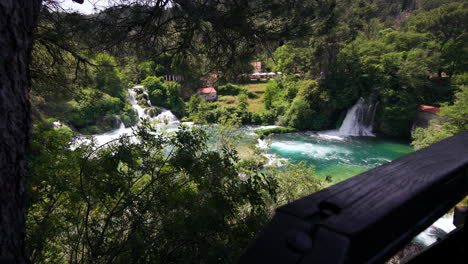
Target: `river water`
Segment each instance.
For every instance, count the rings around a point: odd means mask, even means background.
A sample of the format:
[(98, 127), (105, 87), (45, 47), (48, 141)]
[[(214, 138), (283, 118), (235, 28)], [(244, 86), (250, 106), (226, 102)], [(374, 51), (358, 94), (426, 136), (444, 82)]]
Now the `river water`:
[(378, 102), (371, 95), (367, 98), (360, 98), (348, 111), (339, 129), (328, 131), (297, 133), (286, 134), (273, 136), (268, 142), (259, 142), (258, 146), (264, 149), (265, 154), (289, 161), (295, 163), (302, 161), (315, 166), (317, 175), (325, 177), (330, 175), (335, 183), (378, 166), (396, 159), (412, 152), (413, 148), (407, 142), (381, 137), (376, 137), (373, 130), (374, 121)]
[(337, 182), (345, 179), (401, 157), (412, 152), (414, 149), (405, 142), (387, 138), (379, 137), (345, 137), (337, 136), (332, 133), (310, 133), (297, 133), (277, 135), (272, 137), (266, 152), (269, 154), (274, 154), (293, 163), (304, 161), (309, 164), (315, 166), (317, 175), (322, 176), (332, 176), (333, 181)]

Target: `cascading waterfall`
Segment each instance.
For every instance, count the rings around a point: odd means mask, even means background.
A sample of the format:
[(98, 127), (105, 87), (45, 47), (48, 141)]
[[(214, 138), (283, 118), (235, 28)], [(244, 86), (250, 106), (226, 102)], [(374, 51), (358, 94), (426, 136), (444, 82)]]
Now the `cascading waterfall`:
[[(179, 120), (170, 110), (163, 108), (159, 108), (161, 109), (161, 113), (155, 117), (150, 117), (152, 116), (148, 115), (144, 108), (139, 105), (136, 98), (137, 92), (133, 89), (128, 89), (129, 98), (133, 108), (135, 109), (137, 113), (139, 118), (143, 120), (153, 121), (156, 120), (160, 123), (164, 123), (166, 124), (170, 123), (179, 122)], [(148, 106), (153, 107), (150, 100), (148, 98), (147, 102)], [(148, 97), (149, 97), (146, 91), (142, 93), (144, 94)]]
[(95, 135), (94, 136), (95, 139), (98, 146), (102, 145), (112, 140), (117, 138), (122, 135), (127, 134), (131, 134), (132, 132), (132, 127), (126, 128), (123, 123), (121, 123), (119, 128), (114, 130), (109, 131), (101, 134)]
[(343, 136), (375, 136), (372, 131), (377, 107), (378, 103), (371, 97), (365, 99), (361, 97), (353, 107), (349, 109), (345, 118), (339, 130), (339, 134)]
[(161, 107), (162, 112), (160, 114), (153, 118), (153, 120), (158, 120), (159, 123), (170, 123), (179, 122), (179, 119), (169, 110), (162, 108)]
[(137, 103), (136, 97), (137, 93), (132, 89), (128, 89), (128, 93), (130, 101), (131, 104), (133, 108), (137, 113), (138, 117), (141, 119), (145, 119), (150, 118), (149, 115), (146, 114), (144, 109)]
[(147, 99), (148, 97), (147, 103), (150, 107), (154, 107), (153, 106), (149, 98), (149, 95), (146, 90), (145, 92), (144, 90), (143, 94), (146, 95)]
[[(140, 120), (144, 120), (153, 121), (157, 120), (157, 126), (165, 129), (167, 132), (176, 131), (178, 128), (179, 121), (175, 115), (169, 110), (161, 108), (162, 112), (155, 117), (151, 117), (143, 107), (138, 104), (137, 99), (137, 93), (134, 88), (144, 88), (141, 86), (137, 86), (127, 90), (131, 105), (137, 114)], [(110, 141), (115, 139), (124, 134), (131, 135), (133, 127), (125, 127), (123, 123), (120, 123), (120, 128), (100, 134), (93, 135), (98, 145), (102, 145)], [(186, 122), (182, 123), (190, 126), (194, 124), (191, 122)], [(81, 137), (80, 140), (82, 142), (87, 141), (86, 137)], [(152, 107), (151, 103), (148, 99), (148, 106)]]

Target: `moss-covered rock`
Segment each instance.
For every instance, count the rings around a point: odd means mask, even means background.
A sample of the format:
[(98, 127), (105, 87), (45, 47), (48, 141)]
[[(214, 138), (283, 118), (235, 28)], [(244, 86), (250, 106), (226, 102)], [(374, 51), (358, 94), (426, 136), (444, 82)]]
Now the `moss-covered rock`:
[(152, 117), (154, 117), (160, 114), (161, 113), (161, 109), (158, 107), (152, 107), (147, 109), (146, 108), (145, 113), (148, 115)]

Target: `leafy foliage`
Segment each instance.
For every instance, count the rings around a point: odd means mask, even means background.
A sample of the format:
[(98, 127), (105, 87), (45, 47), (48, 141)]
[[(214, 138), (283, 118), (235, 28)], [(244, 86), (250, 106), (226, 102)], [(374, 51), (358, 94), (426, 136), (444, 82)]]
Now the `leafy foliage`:
[(241, 93), (247, 93), (248, 90), (244, 87), (243, 87), (229, 83), (228, 84), (219, 86), (217, 90), (219, 95), (238, 95)]
[(95, 76), (95, 89), (106, 93), (113, 97), (124, 99), (126, 94), (124, 89), (124, 85), (122, 81), (122, 76), (120, 72), (117, 67), (115, 60), (110, 56), (106, 54), (98, 54), (96, 57), (96, 64), (100, 66), (96, 69)]
[(152, 104), (170, 109), (174, 114), (179, 115), (183, 114), (185, 110), (184, 107), (185, 106), (183, 101), (180, 97), (180, 84), (174, 82), (168, 81), (164, 81), (163, 77), (149, 76), (142, 81), (142, 85), (147, 89), (149, 94), (149, 98)]
[[(301, 129), (322, 129), (333, 128), (334, 122), (326, 122), (330, 119), (338, 120), (360, 97), (374, 96), (380, 100), (378, 115), (378, 131), (391, 136), (408, 137), (418, 104), (437, 105), (452, 99), (454, 86), (451, 82), (453, 76), (462, 75), (466, 70), (466, 25), (468, 10), (466, 3), (451, 1), (432, 5), (429, 1), (425, 1), (426, 10), (420, 9), (411, 13), (407, 12), (416, 9), (416, 5), (400, 1), (366, 3), (365, 1), (354, 1), (347, 9), (344, 2), (338, 4), (337, 8), (340, 12), (335, 25), (329, 32), (301, 38), (288, 42), (276, 50), (274, 54), (277, 69), (284, 72), (304, 76), (305, 79), (319, 79), (318, 90), (309, 89), (315, 95), (307, 97), (300, 94), (302, 81), (281, 80), (277, 86), (270, 85), (265, 93), (265, 106), (280, 124), (292, 126)], [(376, 17), (385, 18), (385, 23), (381, 23)]]
[(278, 81), (270, 81), (267, 86), (265, 93), (265, 108), (269, 110), (269, 113), (277, 118), (279, 125), (288, 126), (302, 130), (313, 129), (320, 129), (329, 126), (330, 112), (329, 108), (330, 100), (328, 93), (316, 80), (304, 80), (293, 78), (284, 78)]
[[(88, 126), (94, 126), (99, 123), (104, 129), (102, 130), (108, 130), (119, 125), (119, 119), (118, 115), (123, 108), (124, 104), (119, 98), (112, 97), (105, 93), (92, 89), (86, 89), (82, 91), (81, 96), (75, 100), (70, 101), (69, 104), (70, 110), (65, 115), (73, 127), (80, 130), (83, 129), (85, 133)], [(87, 131), (90, 133), (96, 133), (100, 131), (99, 129), (96, 131)]]
[(270, 136), (273, 134), (279, 134), (295, 132), (298, 131), (294, 128), (290, 127), (275, 127), (277, 128), (262, 129), (253, 131), (259, 136), (262, 137), (266, 136)]
[(250, 111), (247, 109), (248, 105), (248, 95), (242, 92), (237, 98), (237, 105), (225, 107), (221, 106), (217, 103), (211, 103), (207, 102), (201, 98), (198, 94), (192, 96), (187, 104), (188, 117), (184, 119), (200, 124), (213, 123), (220, 123), (223, 119), (236, 117), (240, 118), (241, 124), (261, 124), (266, 121), (262, 120), (262, 116), (255, 112)]
[(461, 132), (468, 130), (468, 85), (461, 85), (459, 91), (455, 94), (456, 98), (453, 105), (445, 104), (441, 107), (441, 111), (439, 114), (441, 120), (432, 120), (430, 126), (427, 128), (416, 128), (412, 135), (414, 140), (413, 140), (412, 144), (416, 149), (420, 149)]
[[(222, 126), (218, 131), (182, 128), (174, 134), (165, 134), (145, 124), (135, 130), (134, 134), (102, 146), (91, 143), (79, 144), (68, 127), (54, 128), (46, 122), (37, 122), (34, 128), (30, 163), (31, 175), (28, 188), (30, 192), (27, 238), (27, 252), (31, 260), (38, 263), (208, 263), (233, 262), (270, 216), (275, 207), (327, 186), (313, 175), (314, 169), (303, 164), (286, 164), (283, 168), (267, 167), (257, 160), (240, 161), (234, 147), (237, 143), (232, 128), (242, 123), (269, 124), (277, 122), (289, 127), (260, 132), (266, 134), (296, 130), (332, 128), (349, 107), (361, 96), (376, 95), (380, 100), (379, 129), (388, 135), (405, 136), (408, 132), (417, 104), (442, 104), (441, 121), (435, 122), (427, 129), (415, 129), (413, 146), (420, 148), (467, 129), (467, 85), (457, 78), (466, 72), (466, 2), (419, 0), (423, 9), (414, 11), (415, 1), (278, 1), (158, 1), (151, 5), (135, 0), (109, 9), (94, 16), (82, 16), (78, 14), (54, 14), (45, 8), (37, 34), (32, 68), (33, 84), (32, 101), (36, 109), (64, 121), (83, 133), (96, 133), (116, 127), (119, 117), (127, 127), (137, 122), (137, 117), (125, 98), (127, 85), (141, 82), (148, 90), (148, 96), (153, 104), (170, 109), (179, 116), (188, 113), (187, 119), (202, 124), (218, 122)], [(193, 95), (185, 106), (180, 95), (189, 94), (198, 86), (199, 77), (215, 70), (225, 73), (220, 82), (225, 83), (250, 69), (249, 63), (256, 55), (273, 54), (266, 68), (290, 74), (267, 84), (264, 96), (266, 112), (259, 114), (248, 110), (248, 99), (252, 96), (243, 87), (228, 83), (218, 88), (220, 94), (237, 96), (237, 105), (222, 107)], [(185, 81), (181, 84), (163, 81), (163, 74), (184, 74)], [(453, 102), (453, 90), (457, 85), (459, 90)], [(412, 11), (408, 19), (402, 11)], [(53, 106), (66, 102), (65, 107)]]
[(193, 262), (234, 262), (243, 248), (266, 221), (269, 215), (267, 202), (275, 199), (269, 195), (274, 187), (274, 179), (248, 169), (241, 169), (247, 178), (240, 178), (236, 152), (225, 144), (215, 152), (206, 144), (208, 135), (203, 130), (182, 128), (174, 135), (166, 135), (143, 125), (135, 131), (135, 139), (124, 137), (100, 148), (92, 144), (78, 145), (71, 151), (72, 137), (71, 130), (65, 129), (36, 128), (33, 149), (35, 154), (30, 164), (32, 174), (31, 187), (30, 214), (28, 227), (29, 255), (37, 262), (59, 262), (69, 259), (81, 263), (96, 263), (111, 262), (118, 263)]
[(323, 181), (318, 177), (314, 176), (314, 172), (315, 168), (312, 166), (307, 166), (304, 161), (295, 164), (288, 163), (282, 168), (270, 167), (264, 174), (274, 176), (278, 183), (278, 188), (276, 188), (277, 197), (276, 198), (278, 204), (284, 204), (292, 202), (297, 199), (310, 194), (311, 191), (315, 192), (327, 187), (327, 183)]

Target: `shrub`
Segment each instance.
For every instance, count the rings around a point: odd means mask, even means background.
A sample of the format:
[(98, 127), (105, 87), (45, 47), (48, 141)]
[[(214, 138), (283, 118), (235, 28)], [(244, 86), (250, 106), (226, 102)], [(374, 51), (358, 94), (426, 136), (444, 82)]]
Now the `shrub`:
[(232, 96), (238, 95), (241, 93), (247, 93), (248, 91), (248, 89), (244, 87), (228, 83), (228, 84), (221, 86), (218, 87), (218, 94), (221, 95), (234, 95)]
[(126, 103), (124, 107), (123, 111), (121, 115), (121, 119), (124, 124), (126, 127), (133, 126), (137, 124), (139, 119), (137, 114), (133, 108), (129, 103)]
[(147, 109), (146, 109), (145, 113), (152, 117), (154, 117), (160, 114), (161, 113), (161, 109), (158, 107), (152, 107)]
[(139, 93), (136, 97), (137, 100), (148, 100), (148, 96), (146, 94), (142, 93), (140, 95)]
[(133, 90), (139, 95), (143, 93), (144, 92), (144, 88), (134, 88)]
[(80, 130), (83, 134), (91, 135), (92, 134), (97, 134), (101, 132), (102, 131), (99, 127), (95, 125), (90, 125), (92, 126), (88, 126)]
[(107, 115), (118, 114), (124, 107), (124, 103), (118, 98), (112, 97), (109, 95), (93, 89), (87, 89), (83, 91), (83, 94), (79, 100), (74, 100), (69, 103), (71, 110), (65, 114), (65, 118), (67, 118), (73, 126), (79, 129), (83, 128), (90, 125), (95, 125), (98, 120)]
[(298, 130), (292, 127), (276, 127), (278, 128), (274, 128), (255, 130), (254, 132), (261, 137), (266, 136), (270, 136), (273, 134), (280, 134), (296, 132)]

